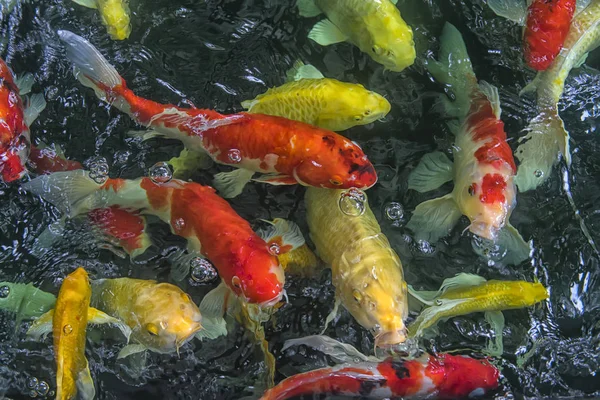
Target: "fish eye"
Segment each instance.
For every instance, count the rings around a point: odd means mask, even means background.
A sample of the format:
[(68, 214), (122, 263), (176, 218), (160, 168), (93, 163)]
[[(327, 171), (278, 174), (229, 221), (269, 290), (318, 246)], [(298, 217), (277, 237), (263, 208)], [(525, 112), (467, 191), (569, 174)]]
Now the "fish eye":
[(241, 287), (241, 282), (239, 277), (238, 276), (234, 276), (232, 279), (232, 285), (237, 288), (240, 289)]
[(358, 290), (354, 290), (353, 292), (353, 296), (356, 301), (356, 302), (360, 303), (362, 299), (362, 295)]
[(361, 116), (355, 116), (354, 118), (355, 122), (356, 120), (357, 122), (362, 120), (364, 118)]
[(330, 179), (330, 183), (333, 185), (338, 186), (342, 185), (342, 178), (338, 176), (334, 176)]
[(468, 191), (469, 195), (474, 196), (476, 193), (477, 186), (474, 183), (469, 186)]
[(158, 326), (152, 323), (148, 323), (146, 326), (146, 328), (147, 332), (154, 336), (157, 336), (158, 334)]
[(367, 109), (366, 111), (365, 109), (364, 115), (367, 116), (371, 114), (371, 110)]

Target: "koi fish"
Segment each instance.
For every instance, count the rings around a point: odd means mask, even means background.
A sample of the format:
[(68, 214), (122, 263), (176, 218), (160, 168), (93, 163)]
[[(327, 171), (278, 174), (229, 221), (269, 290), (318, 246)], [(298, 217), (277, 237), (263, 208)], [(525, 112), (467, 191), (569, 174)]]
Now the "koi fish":
[(541, 184), (549, 177), (554, 165), (562, 155), (567, 165), (571, 165), (571, 158), (569, 146), (569, 135), (558, 112), (558, 103), (563, 93), (565, 81), (572, 69), (581, 65), (585, 60), (587, 53), (595, 49), (600, 43), (600, 1), (594, 0), (582, 11), (576, 15), (572, 22), (562, 50), (547, 70), (540, 72), (532, 82), (523, 89), (521, 93), (525, 93), (533, 91), (537, 91), (537, 106), (539, 113), (530, 123), (526, 130), (528, 134), (520, 139), (520, 144), (516, 150), (516, 155), (520, 162), (519, 170), (516, 179), (517, 186), (521, 192), (534, 189)]
[(504, 317), (501, 311), (528, 307), (545, 300), (549, 297), (547, 290), (540, 282), (531, 283), (524, 281), (504, 281), (492, 280), (488, 281), (477, 275), (459, 273), (456, 277), (444, 280), (438, 291), (416, 291), (409, 285), (409, 293), (415, 298), (427, 306), (409, 327), (409, 337), (421, 337), (425, 330), (434, 326), (441, 320), (477, 312), (484, 312), (487, 320), (495, 333), (496, 343), (488, 346), (489, 352), (494, 355), (501, 356), (503, 352), (503, 345), (502, 341), (504, 322)]
[(547, 69), (559, 53), (567, 36), (576, 7), (577, 0), (529, 0), (528, 8), (525, 0), (491, 0), (487, 3), (498, 15), (503, 16), (525, 26), (523, 37), (523, 45), (524, 57), (528, 66), (538, 71), (542, 71)]
[(35, 287), (31, 283), (27, 284), (4, 282), (0, 282), (0, 309), (15, 313), (17, 318), (17, 327), (23, 319), (30, 319), (39, 317), (53, 308), (57, 298), (53, 294), (45, 292)]
[(157, 283), (156, 281), (125, 278), (103, 279), (92, 281), (92, 295), (91, 304), (127, 324), (132, 330), (131, 343), (121, 350), (118, 357), (122, 358), (132, 354), (147, 350), (160, 353), (170, 353), (176, 351), (191, 339), (201, 328), (201, 316), (200, 311), (189, 295), (176, 286), (168, 283)]
[(308, 37), (323, 46), (346, 41), (351, 43), (367, 54), (375, 61), (391, 71), (399, 72), (413, 64), (416, 56), (412, 30), (402, 18), (396, 4), (398, 0), (299, 0), (297, 3), (301, 17), (315, 17), (323, 13), (328, 17), (316, 24), (309, 33)]
[(25, 94), (30, 90), (33, 83), (33, 77), (30, 73), (25, 75), (19, 80), (15, 79), (12, 72), (4, 61), (0, 58), (0, 174), (4, 182), (8, 183), (22, 178), (26, 172), (26, 163), (29, 155), (30, 139), (29, 127), (43, 110), (46, 105), (43, 95), (39, 94), (31, 95), (27, 106), (25, 108), (20, 94)]
[(301, 184), (307, 186), (338, 188), (358, 187), (367, 189), (376, 183), (376, 170), (358, 145), (338, 134), (295, 121), (273, 116), (243, 113), (226, 116), (211, 110), (187, 109), (157, 103), (138, 97), (129, 89), (117, 72), (88, 41), (68, 31), (59, 31), (59, 35), (67, 47), (67, 56), (76, 66), (76, 76), (84, 85), (93, 88), (98, 96), (129, 115), (137, 122), (153, 129), (163, 135), (182, 141), (188, 150), (205, 153), (215, 162), (239, 168), (231, 172), (216, 174), (214, 185), (224, 197), (235, 197), (252, 178), (256, 171), (267, 175), (254, 180), (279, 185)]
[(288, 72), (289, 81), (280, 87), (272, 88), (252, 100), (248, 100), (241, 103), (244, 108), (250, 113), (259, 113), (278, 116), (303, 122), (333, 131), (339, 131), (348, 129), (354, 126), (369, 124), (386, 116), (391, 109), (391, 105), (383, 96), (367, 90), (360, 84), (341, 82), (335, 79), (325, 78), (313, 65), (305, 65), (301, 62), (297, 62), (292, 70)]
[(38, 174), (48, 174), (53, 172), (77, 170), (83, 168), (82, 164), (77, 161), (67, 159), (60, 146), (48, 147), (45, 143), (40, 143), (38, 146), (32, 145), (30, 149), (29, 160), (29, 164), (31, 165), (32, 171)]
[(56, 380), (57, 378), (56, 400), (74, 399), (78, 392), (81, 398), (92, 399), (95, 395), (95, 389), (85, 354), (86, 332), (87, 324), (115, 324), (127, 338), (131, 332), (129, 328), (119, 320), (115, 319), (96, 309), (90, 307), (91, 289), (87, 273), (81, 266), (65, 278), (60, 288), (54, 309), (47, 312), (34, 322), (28, 331), (28, 336), (38, 338), (52, 332), (55, 357), (57, 366)]
[(454, 180), (454, 190), (446, 196), (418, 204), (407, 226), (420, 239), (435, 241), (449, 233), (462, 215), (466, 215), (471, 223), (468, 228), (473, 234), (497, 243), (508, 251), (504, 259), (507, 263), (518, 263), (529, 256), (529, 246), (508, 220), (516, 202), (516, 188), (513, 180), (517, 171), (512, 152), (507, 142), (503, 123), (500, 118), (501, 111), (497, 88), (485, 82), (478, 83), (460, 33), (453, 25), (446, 23), (443, 29), (439, 61), (429, 60), (426, 67), (437, 80), (451, 87), (457, 99), (452, 103), (445, 98), (441, 100), (447, 113), (459, 119), (459, 125), (455, 126), (454, 164), (441, 151), (425, 155), (415, 170), (409, 176), (408, 187), (419, 192), (434, 190), (446, 182)]
[[(352, 348), (347, 362), (331, 367), (323, 368), (291, 376), (263, 394), (260, 400), (281, 400), (307, 396), (329, 395), (373, 399), (401, 398), (406, 399), (457, 399), (479, 397), (497, 388), (499, 384), (499, 371), (486, 360), (479, 360), (464, 356), (441, 353), (436, 355), (425, 354), (417, 359), (404, 359), (396, 357), (390, 357), (380, 360), (365, 356), (351, 346), (337, 342), (336, 350)], [(329, 349), (332, 339), (324, 340), (319, 337), (310, 337), (286, 342), (284, 349), (288, 347), (290, 342), (297, 344), (315, 344), (318, 349), (324, 341), (325, 347)], [(334, 358), (339, 357), (339, 351), (334, 351)], [(331, 354), (326, 349), (325, 354)]]
[[(25, 189), (44, 198), (70, 217), (86, 213), (94, 209), (116, 206), (131, 210), (139, 210), (143, 213), (154, 215), (170, 225), (172, 232), (187, 239), (189, 251), (205, 257), (212, 262), (224, 283), (234, 294), (249, 302), (267, 306), (279, 302), (284, 292), (284, 273), (276, 257), (269, 250), (270, 245), (253, 231), (248, 223), (237, 214), (228, 203), (216, 194), (213, 188), (190, 182), (175, 180), (162, 184), (153, 182), (150, 178), (140, 178), (135, 180), (109, 179), (102, 183), (96, 183), (83, 169), (44, 175), (24, 184)], [(293, 235), (289, 240), (295, 248)]]
[(103, 24), (107, 29), (107, 31), (113, 40), (123, 40), (128, 38), (131, 32), (130, 15), (130, 10), (128, 4), (128, 0), (72, 0), (76, 3), (85, 7), (98, 10)]
[[(406, 284), (404, 280), (401, 261), (384, 234), (368, 205), (368, 199), (364, 193), (355, 193), (355, 189), (349, 191), (309, 188), (305, 196), (307, 219), (311, 237), (320, 258), (332, 267), (332, 282), (336, 289), (336, 303), (334, 309), (327, 319), (326, 324), (334, 319), (340, 302), (363, 327), (371, 331), (375, 336), (375, 346), (388, 346), (404, 342), (406, 331), (404, 321), (408, 315)], [(348, 215), (341, 210), (340, 206), (353, 206), (353, 202), (358, 202), (360, 208), (364, 207), (362, 214)]]

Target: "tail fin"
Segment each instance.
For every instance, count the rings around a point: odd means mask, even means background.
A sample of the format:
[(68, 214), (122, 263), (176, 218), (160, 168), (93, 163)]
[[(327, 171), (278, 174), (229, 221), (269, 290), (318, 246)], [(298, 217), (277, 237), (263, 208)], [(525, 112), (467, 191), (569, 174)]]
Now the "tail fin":
[[(58, 172), (47, 175), (40, 176), (22, 185), (24, 189), (36, 195), (40, 196), (55, 206), (64, 213), (72, 217), (82, 212), (86, 212), (96, 207), (92, 203), (91, 195), (103, 185), (97, 183), (88, 176), (88, 172), (83, 170)], [(83, 202), (87, 200), (87, 204)]]
[(106, 100), (105, 89), (115, 87), (122, 84), (123, 80), (115, 69), (100, 53), (92, 44), (83, 38), (69, 31), (59, 30), (58, 34), (66, 47), (67, 58), (74, 64), (74, 72), (75, 76), (82, 84), (95, 90), (99, 98)]
[(470, 94), (473, 87), (477, 84), (477, 80), (461, 34), (452, 24), (446, 22), (441, 37), (441, 44), (439, 57), (439, 61), (433, 60), (427, 60), (426, 64), (428, 71), (432, 74), (435, 79), (444, 84), (450, 86), (456, 98), (456, 101), (448, 104), (448, 111), (453, 115), (458, 117), (466, 115), (469, 108)]
[(517, 148), (515, 153), (520, 162), (517, 175), (515, 180), (520, 192), (522, 192), (534, 189), (545, 181), (549, 176), (554, 165), (558, 160), (561, 153), (569, 166), (571, 159), (569, 145), (569, 135), (565, 128), (562, 120), (558, 114), (558, 109), (554, 107), (543, 111), (531, 121), (527, 129), (528, 133), (525, 137), (520, 139), (521, 144)]

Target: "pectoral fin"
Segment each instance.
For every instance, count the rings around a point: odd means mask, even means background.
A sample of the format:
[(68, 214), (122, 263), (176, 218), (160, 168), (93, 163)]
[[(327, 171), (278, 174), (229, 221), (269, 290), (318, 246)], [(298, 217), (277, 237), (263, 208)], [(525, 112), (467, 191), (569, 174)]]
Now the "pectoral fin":
[(207, 169), (211, 167), (213, 163), (212, 159), (206, 152), (200, 151), (191, 151), (187, 149), (183, 149), (178, 157), (171, 158), (168, 162), (173, 168), (173, 177), (180, 179), (186, 179), (193, 173), (200, 169)]
[(496, 14), (503, 17), (513, 21), (520, 25), (524, 25), (527, 12), (527, 5), (525, 0), (488, 0), (487, 4)]
[(36, 340), (44, 339), (52, 330), (52, 325), (54, 310), (51, 310), (41, 316), (33, 322), (31, 326), (28, 330), (26, 335), (29, 338)]
[(128, 343), (131, 333), (131, 328), (126, 324), (120, 320), (116, 318), (110, 316), (103, 312), (92, 307), (88, 307), (88, 323), (97, 325), (104, 324), (110, 324), (116, 326), (124, 335), (127, 339)]
[(297, 6), (299, 10), (299, 14), (300, 16), (309, 18), (317, 16), (321, 14), (322, 12), (318, 7), (315, 2), (315, 0), (297, 0)]
[(27, 126), (30, 126), (45, 108), (47, 104), (45, 99), (43, 95), (38, 93), (29, 97), (26, 107), (24, 111), (24, 119)]
[(224, 318), (225, 314), (229, 312), (234, 312), (234, 309), (239, 306), (239, 301), (237, 297), (227, 286), (223, 281), (217, 287), (205, 295), (199, 306), (200, 311), (202, 315), (202, 329), (195, 335), (199, 339), (206, 338), (213, 339), (223, 335), (227, 335), (226, 322)]
[(141, 138), (143, 142), (153, 138), (163, 137), (167, 137), (164, 134), (151, 129), (147, 130), (131, 130), (127, 132), (127, 135), (132, 137), (135, 138)]
[(366, 356), (354, 347), (352, 345), (343, 343), (324, 335), (313, 335), (285, 341), (282, 350), (283, 351), (293, 346), (304, 345), (317, 350), (330, 356), (340, 363), (348, 362), (352, 363), (356, 363), (356, 360), (367, 362), (372, 361), (373, 357)]
[(509, 222), (499, 233), (497, 244), (506, 250), (506, 255), (502, 261), (507, 264), (511, 264), (516, 265), (527, 259), (529, 256), (531, 251), (529, 243), (525, 241), (517, 230)]
[(321, 334), (322, 336), (327, 329), (330, 322), (331, 323), (337, 316), (339, 312), (339, 308), (341, 304), (341, 300), (336, 295), (334, 306), (331, 312), (327, 316), (323, 330), (322, 329)]
[(346, 41), (349, 37), (341, 31), (330, 20), (326, 19), (316, 24), (309, 33), (308, 37), (323, 46), (327, 46), (333, 44)]
[(73, 0), (75, 3), (88, 8), (96, 9), (97, 7), (96, 1), (94, 0)]
[(84, 369), (79, 372), (76, 383), (78, 392), (80, 398), (86, 400), (92, 400), (95, 396), (95, 388), (93, 380), (89, 368), (89, 364), (86, 358), (86, 365)]
[(430, 242), (434, 242), (449, 233), (458, 221), (462, 214), (458, 208), (451, 194), (442, 197), (424, 202), (418, 205), (414, 211), (411, 219), (406, 226), (406, 227), (414, 232), (417, 240), (426, 240)]
[(301, 61), (299, 60), (295, 62), (293, 67), (287, 72), (286, 76), (288, 82), (294, 81), (298, 81), (304, 79), (323, 79), (324, 77), (322, 73), (318, 69), (311, 65), (306, 65)]
[(408, 180), (408, 188), (421, 192), (426, 192), (437, 188), (453, 179), (453, 164), (444, 153), (438, 152), (435, 152), (424, 155), (416, 168), (411, 173)]
[(487, 346), (488, 353), (493, 356), (497, 357), (501, 357), (503, 353), (503, 330), (505, 323), (505, 319), (503, 313), (500, 311), (487, 311), (484, 315), (487, 322), (490, 323), (492, 330), (494, 334), (494, 343), (490, 340)]
[(16, 77), (15, 82), (16, 86), (18, 87), (20, 96), (21, 96), (25, 95), (31, 91), (33, 84), (35, 80), (33, 75), (31, 73), (27, 73), (20, 76)]
[(290, 176), (281, 174), (266, 174), (252, 180), (256, 182), (267, 183), (273, 185), (295, 185), (299, 182), (294, 178)]
[(131, 355), (143, 352), (147, 350), (147, 349), (144, 345), (138, 344), (129, 344), (122, 348), (117, 357), (117, 359), (120, 359), (125, 358)]
[(293, 222), (279, 218), (275, 218), (272, 222), (264, 220), (263, 221), (272, 225), (267, 229), (256, 232), (267, 242), (268, 245), (277, 244), (280, 250), (280, 254), (286, 253), (295, 249), (296, 249), (305, 244), (305, 240), (298, 225)]
[(241, 168), (228, 172), (222, 172), (215, 175), (213, 182), (213, 186), (218, 190), (220, 195), (225, 198), (232, 198), (237, 196), (242, 193), (244, 187), (251, 179), (255, 172)]

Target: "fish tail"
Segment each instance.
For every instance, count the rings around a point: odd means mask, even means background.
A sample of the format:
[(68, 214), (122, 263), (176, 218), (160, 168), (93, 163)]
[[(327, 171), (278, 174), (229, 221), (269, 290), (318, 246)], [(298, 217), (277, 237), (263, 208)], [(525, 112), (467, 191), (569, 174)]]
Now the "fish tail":
[(450, 114), (458, 116), (465, 116), (469, 108), (471, 90), (477, 85), (477, 80), (461, 34), (452, 24), (446, 23), (443, 29), (440, 41), (439, 61), (433, 60), (427, 60), (426, 65), (428, 70), (435, 79), (451, 88), (456, 99), (453, 103), (448, 102), (446, 109)]
[(72, 217), (78, 214), (83, 207), (87, 211), (96, 208), (92, 203), (92, 195), (103, 186), (91, 179), (86, 171), (82, 170), (74, 170), (70, 171), (58, 172), (47, 175), (43, 175), (23, 184), (22, 187), (26, 190), (41, 197), (55, 206), (63, 213)]
[(566, 163), (570, 166), (571, 160), (569, 145), (569, 134), (566, 130), (563, 122), (558, 113), (558, 109), (556, 105), (543, 109), (541, 113), (531, 121), (527, 129), (527, 135), (520, 139), (520, 143), (515, 153), (520, 163), (515, 181), (520, 192), (534, 189), (544, 182), (549, 176), (555, 163), (559, 160), (561, 154), (564, 158)]
[(119, 88), (125, 89), (125, 82), (116, 70), (92, 44), (85, 39), (69, 31), (63, 30), (59, 30), (58, 35), (65, 45), (67, 57), (74, 65), (74, 75), (83, 85), (92, 88), (100, 99), (107, 101), (112, 100)]

